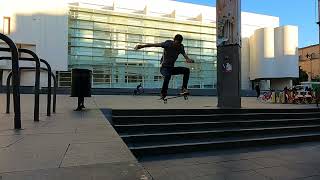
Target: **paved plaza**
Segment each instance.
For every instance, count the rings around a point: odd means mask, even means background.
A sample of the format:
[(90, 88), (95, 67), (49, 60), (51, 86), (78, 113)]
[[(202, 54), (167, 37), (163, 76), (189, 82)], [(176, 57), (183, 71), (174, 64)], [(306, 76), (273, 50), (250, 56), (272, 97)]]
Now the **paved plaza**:
[[(307, 180), (320, 179), (320, 143), (312, 143), (260, 148), (243, 149), (206, 153), (197, 153), (174, 156), (163, 156), (138, 162), (118, 135), (100, 110), (101, 108), (120, 109), (193, 109), (216, 108), (217, 99), (213, 97), (190, 97), (187, 102), (182, 98), (168, 100), (168, 105), (158, 100), (158, 96), (95, 96), (85, 100), (86, 111), (75, 113), (76, 99), (65, 95), (58, 95), (57, 100), (57, 113), (50, 117), (46, 117), (46, 95), (41, 95), (40, 116), (40, 123), (33, 122), (33, 95), (21, 95), (22, 111), (22, 124), (23, 130), (17, 131), (13, 130), (13, 112), (9, 115), (5, 114), (5, 96), (1, 93), (0, 98), (0, 180), (20, 180), (24, 179), (33, 180), (68, 180), (72, 179), (83, 180), (91, 179), (98, 180), (132, 180), (136, 179), (141, 180), (153, 179), (158, 180), (180, 179), (187, 180), (209, 179), (218, 180), (253, 180), (275, 179), (279, 180), (294, 179), (303, 179)], [(269, 104), (257, 102), (255, 98), (243, 98), (243, 108), (315, 108), (315, 105), (289, 105)]]

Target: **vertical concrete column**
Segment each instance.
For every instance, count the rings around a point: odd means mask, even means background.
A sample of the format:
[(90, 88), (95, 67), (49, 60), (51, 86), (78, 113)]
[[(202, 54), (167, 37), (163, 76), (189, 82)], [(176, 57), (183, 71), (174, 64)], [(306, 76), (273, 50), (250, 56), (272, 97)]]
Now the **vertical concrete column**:
[(217, 26), (217, 53), (218, 57), (217, 64), (217, 79), (218, 101), (218, 107), (223, 108), (241, 108), (241, 98), (240, 94), (241, 86), (241, 66), (240, 68), (241, 62), (241, 15), (240, 0), (217, 0), (216, 18)]

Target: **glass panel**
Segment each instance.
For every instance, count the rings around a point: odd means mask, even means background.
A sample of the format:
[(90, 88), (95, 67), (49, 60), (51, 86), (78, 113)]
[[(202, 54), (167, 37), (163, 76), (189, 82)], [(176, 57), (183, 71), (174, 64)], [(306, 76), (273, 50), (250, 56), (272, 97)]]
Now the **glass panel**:
[[(138, 83), (142, 82), (144, 87), (155, 88), (160, 88), (162, 84), (162, 76), (159, 71), (160, 69), (160, 59), (163, 53), (163, 49), (155, 47), (151, 48), (145, 48), (138, 51), (133, 50), (135, 46), (140, 43), (160, 43), (173, 38), (175, 34), (180, 33), (184, 38), (183, 44), (190, 58), (194, 59), (197, 62), (193, 64), (186, 64), (184, 57), (180, 55), (177, 60), (176, 65), (190, 68), (191, 71), (189, 88), (216, 88), (216, 70), (217, 66), (216, 61), (216, 40), (214, 24), (195, 25), (179, 22), (168, 22), (166, 17), (160, 20), (152, 20), (142, 17), (134, 17), (124, 14), (121, 17), (111, 12), (100, 11), (89, 9), (80, 9), (88, 12), (77, 12), (77, 9), (73, 9), (70, 13), (69, 26), (69, 43), (68, 51), (69, 53), (69, 67), (88, 68), (93, 70), (93, 87), (106, 88), (113, 88), (136, 87)], [(182, 81), (182, 76), (177, 76), (172, 78), (169, 86), (172, 88), (180, 88)], [(67, 77), (60, 77), (61, 81), (60, 85), (70, 85), (71, 79)]]

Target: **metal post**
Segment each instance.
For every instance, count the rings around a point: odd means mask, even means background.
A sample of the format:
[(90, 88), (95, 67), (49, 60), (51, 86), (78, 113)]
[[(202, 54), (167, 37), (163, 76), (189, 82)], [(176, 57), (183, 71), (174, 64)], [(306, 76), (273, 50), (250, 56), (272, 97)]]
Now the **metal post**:
[[(51, 110), (50, 112), (51, 106), (51, 97), (52, 93), (51, 82), (51, 78), (52, 75), (54, 76), (53, 78), (52, 76), (53, 80), (55, 77), (54, 74), (52, 72), (52, 71), (51, 67), (49, 63), (43, 59), (40, 59), (40, 62), (44, 63), (46, 65), (47, 69), (46, 71), (48, 72), (48, 85), (47, 102), (47, 116), (50, 116), (51, 114)], [(19, 60), (26, 61), (34, 61), (34, 59), (32, 58), (21, 58), (21, 56)], [(0, 57), (0, 60), (8, 59), (11, 57)]]
[(223, 108), (241, 108), (241, 98), (240, 94), (241, 84), (241, 72), (240, 74), (241, 66), (241, 15), (240, 0), (217, 0), (216, 12), (217, 32), (217, 48), (218, 52), (217, 57), (217, 81), (218, 103), (218, 107)]
[(12, 71), (8, 74), (6, 84), (7, 93), (6, 91), (7, 98), (6, 113), (9, 114), (10, 112), (10, 83), (12, 75)]
[(317, 43), (319, 43), (318, 47), (319, 45), (318, 49), (319, 53), (318, 51), (318, 59), (320, 59), (320, 0), (318, 0), (318, 23), (317, 21), (318, 26), (319, 30), (318, 28), (319, 37), (317, 38), (319, 38), (319, 42)]
[(53, 100), (53, 113), (56, 113), (56, 100), (57, 86), (58, 85), (56, 77), (53, 72), (52, 75), (54, 82), (54, 86), (53, 95), (54, 93)]
[[(6, 112), (9, 113), (10, 113), (10, 83), (12, 72), (9, 72), (9, 73), (7, 77), (7, 82), (6, 86), (7, 88), (7, 107)], [(53, 111), (55, 114), (56, 100), (56, 93), (57, 85), (56, 87), (57, 82), (56, 84), (56, 79), (55, 75), (51, 72), (49, 77), (53, 77), (51, 78), (53, 79), (55, 84), (53, 92)], [(34, 67), (22, 67), (21, 66), (20, 71), (23, 70), (30, 70), (34, 71)], [(40, 70), (43, 70), (49, 72), (49, 70), (45, 68), (40, 68)]]
[(35, 96), (34, 113), (34, 121), (39, 121), (39, 109), (40, 91), (40, 60), (36, 54), (32, 51), (27, 49), (19, 49), (19, 52), (24, 53), (31, 55), (36, 63), (36, 68), (35, 66), (36, 71), (35, 86), (34, 92)]
[[(7, 52), (11, 52), (12, 66), (13, 77), (12, 78), (13, 95), (14, 107), (14, 128), (17, 129), (21, 129), (21, 116), (20, 97), (20, 87), (19, 70), (19, 61), (18, 50), (14, 42), (8, 37), (0, 33), (0, 39), (7, 43), (8, 44), (10, 48), (9, 51), (5, 50)], [(2, 50), (6, 48), (1, 48), (0, 51)]]
[(48, 84), (47, 88), (48, 90), (47, 95), (48, 93), (47, 98), (47, 116), (50, 116), (51, 114), (51, 96), (52, 92), (51, 87), (51, 74), (52, 72), (51, 67), (48, 62), (42, 59), (39, 60), (47, 66), (47, 73), (48, 71), (47, 78)]

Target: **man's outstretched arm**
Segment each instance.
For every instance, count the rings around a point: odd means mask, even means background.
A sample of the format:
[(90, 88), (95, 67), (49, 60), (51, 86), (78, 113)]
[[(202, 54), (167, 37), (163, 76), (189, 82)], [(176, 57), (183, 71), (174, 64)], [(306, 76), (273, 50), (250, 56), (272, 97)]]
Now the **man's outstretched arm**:
[(155, 43), (153, 44), (148, 44), (138, 45), (133, 49), (137, 50), (148, 47), (161, 47), (162, 46), (161, 43)]
[(183, 55), (186, 60), (187, 63), (194, 63), (194, 60), (190, 59), (186, 53), (181, 54)]

